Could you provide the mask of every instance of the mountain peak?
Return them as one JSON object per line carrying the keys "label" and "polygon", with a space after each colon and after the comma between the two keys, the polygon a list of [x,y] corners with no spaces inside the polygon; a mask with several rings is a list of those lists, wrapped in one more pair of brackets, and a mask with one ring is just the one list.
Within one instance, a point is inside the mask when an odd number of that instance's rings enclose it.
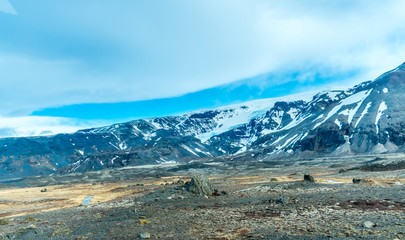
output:
{"label": "mountain peak", "polygon": [[[404,74],[400,73],[405,71],[405,62],[403,63],[394,69],[390,70],[391,71],[386,72],[374,80],[374,83],[381,85],[386,85],[390,83],[392,84],[396,84],[401,83],[399,84],[403,85],[404,79],[403,75]],[[393,79],[392,76],[395,76]]]}

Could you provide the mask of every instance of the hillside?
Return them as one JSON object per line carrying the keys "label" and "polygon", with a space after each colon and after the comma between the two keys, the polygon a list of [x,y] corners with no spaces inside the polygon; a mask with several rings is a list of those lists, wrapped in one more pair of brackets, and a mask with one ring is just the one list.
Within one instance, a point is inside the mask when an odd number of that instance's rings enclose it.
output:
{"label": "hillside", "polygon": [[171,116],[138,120],[99,128],[82,130],[72,134],[59,134],[54,136],[0,139],[0,178],[4,179],[36,175],[46,175],[58,173],[83,172],[108,168],[152,164],[161,164],[178,162],[185,163],[203,159],[216,160],[266,161],[288,157],[298,159],[332,155],[392,153],[405,151],[405,108],[401,101],[405,95],[405,63],[397,68],[382,75],[375,80],[362,83],[350,89],[338,91],[327,91],[314,94],[301,94],[279,98],[258,100],[209,110],[201,110],[177,116]]}

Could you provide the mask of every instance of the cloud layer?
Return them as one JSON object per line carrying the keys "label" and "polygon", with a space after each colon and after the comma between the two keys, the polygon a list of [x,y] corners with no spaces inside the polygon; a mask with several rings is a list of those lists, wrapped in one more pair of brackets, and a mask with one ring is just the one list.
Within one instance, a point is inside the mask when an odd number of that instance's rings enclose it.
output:
{"label": "cloud layer", "polygon": [[13,6],[12,6],[8,0],[0,0],[0,12],[2,12],[10,14],[17,15],[17,13]]}
{"label": "cloud layer", "polygon": [[[384,1],[347,0],[311,1],[240,0],[202,1],[142,1],[124,0],[119,2],[94,0],[82,1],[21,0],[12,2],[20,14],[16,16],[0,14],[0,41],[0,116],[24,116],[38,109],[72,104],[132,101],[176,96],[270,72],[303,72],[315,68],[319,72],[332,70],[338,77],[341,72],[356,71],[361,73],[355,81],[369,80],[405,61],[405,16],[401,10],[405,8],[405,2],[400,0]],[[14,8],[5,0],[0,0],[0,12],[16,13]]]}
{"label": "cloud layer", "polygon": [[0,117],[0,137],[23,137],[45,135],[51,135],[61,133],[71,133],[84,128],[90,128],[90,126],[100,126],[108,122],[96,122],[79,120],[75,119],[54,117],[48,117],[28,116],[26,117],[22,117],[6,118]]}

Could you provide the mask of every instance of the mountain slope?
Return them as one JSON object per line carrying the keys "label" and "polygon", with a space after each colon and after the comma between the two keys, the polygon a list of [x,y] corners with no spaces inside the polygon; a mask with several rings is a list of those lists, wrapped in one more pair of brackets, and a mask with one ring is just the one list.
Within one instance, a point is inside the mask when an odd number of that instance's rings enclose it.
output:
{"label": "mountain slope", "polygon": [[299,158],[326,155],[377,153],[405,151],[405,107],[401,102],[405,93],[405,63],[397,68],[382,75],[374,81],[365,82],[347,90],[321,92],[315,95],[309,94],[302,94],[280,98],[258,100],[209,110],[202,110],[182,115],[132,121],[101,128],[82,130],[72,134],[63,134],[47,137],[15,138],[0,139],[0,178],[7,178],[34,175],[94,170],[106,168],[146,164],[153,164],[177,162],[188,162],[201,158],[229,157],[231,159],[260,160],[281,159],[285,157]]}

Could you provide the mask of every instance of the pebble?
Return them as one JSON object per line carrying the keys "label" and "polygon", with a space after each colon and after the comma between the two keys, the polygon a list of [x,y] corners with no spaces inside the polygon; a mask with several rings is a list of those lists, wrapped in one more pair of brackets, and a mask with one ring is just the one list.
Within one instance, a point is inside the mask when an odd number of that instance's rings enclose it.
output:
{"label": "pebble", "polygon": [[363,227],[367,228],[371,228],[376,226],[376,224],[370,221],[367,221],[363,223]]}
{"label": "pebble", "polygon": [[27,229],[36,229],[38,228],[34,225],[32,224],[28,226]]}
{"label": "pebble", "polygon": [[150,233],[144,232],[146,233],[141,233],[139,236],[140,239],[150,239],[151,237]]}

